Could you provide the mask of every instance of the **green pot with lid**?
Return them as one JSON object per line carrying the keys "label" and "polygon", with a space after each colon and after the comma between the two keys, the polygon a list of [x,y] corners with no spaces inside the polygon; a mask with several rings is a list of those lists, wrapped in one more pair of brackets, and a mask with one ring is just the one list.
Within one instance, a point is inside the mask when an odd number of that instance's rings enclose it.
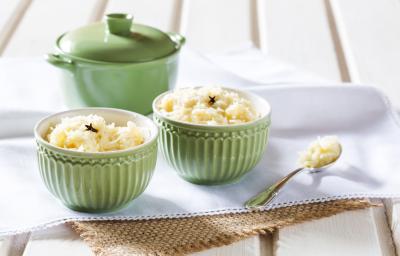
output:
{"label": "green pot with lid", "polygon": [[178,58],[180,50],[185,42],[185,38],[177,33],[166,33],[152,27],[133,22],[132,16],[128,14],[115,13],[106,15],[104,22],[96,23],[62,34],[56,41],[55,52],[46,55],[46,60],[63,71],[62,81],[64,93],[67,103],[71,107],[109,107],[125,109],[143,114],[148,114],[152,112],[152,102],[155,97],[175,86],[178,67]]}

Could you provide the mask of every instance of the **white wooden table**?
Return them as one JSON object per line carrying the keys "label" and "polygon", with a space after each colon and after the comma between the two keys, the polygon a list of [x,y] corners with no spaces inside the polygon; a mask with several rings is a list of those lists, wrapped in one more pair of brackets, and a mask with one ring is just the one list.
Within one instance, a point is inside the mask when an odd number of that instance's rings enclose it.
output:
{"label": "white wooden table", "polygon": [[[375,85],[391,97],[395,105],[400,107],[400,0],[310,0],[306,1],[290,0],[84,0],[0,0],[0,55],[6,57],[17,57],[38,56],[52,49],[55,38],[62,32],[101,19],[104,12],[128,12],[134,14],[136,20],[169,31],[176,31],[185,35],[190,46],[206,52],[221,50],[251,41],[263,51],[275,57],[334,81],[356,82]],[[343,213],[332,217],[284,228],[269,236],[255,237],[231,245],[202,252],[195,255],[342,255],[384,255],[393,256],[400,252],[400,200],[384,200],[384,207]],[[0,239],[0,255],[91,255],[90,249],[80,238],[65,226],[59,226],[46,231]]]}

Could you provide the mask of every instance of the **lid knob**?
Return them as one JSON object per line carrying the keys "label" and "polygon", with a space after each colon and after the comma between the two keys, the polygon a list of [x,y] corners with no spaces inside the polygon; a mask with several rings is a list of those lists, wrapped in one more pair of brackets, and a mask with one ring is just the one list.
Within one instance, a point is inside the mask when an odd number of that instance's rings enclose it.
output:
{"label": "lid knob", "polygon": [[130,30],[132,25],[132,19],[133,19],[132,15],[128,14],[120,13],[113,13],[111,14],[107,14],[105,20],[106,18],[106,28],[108,32],[114,34],[124,36],[126,36],[130,34]]}

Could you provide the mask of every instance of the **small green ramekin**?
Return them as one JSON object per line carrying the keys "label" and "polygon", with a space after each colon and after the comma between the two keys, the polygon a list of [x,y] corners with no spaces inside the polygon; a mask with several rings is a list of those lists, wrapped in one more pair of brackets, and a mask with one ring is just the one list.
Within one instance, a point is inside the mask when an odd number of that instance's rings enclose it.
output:
{"label": "small green ramekin", "polygon": [[[157,143],[158,131],[157,127],[149,118],[136,113],[123,110],[108,108],[84,108],[58,113],[45,118],[37,123],[34,130],[37,146],[37,155],[40,175],[48,190],[66,206],[73,210],[85,212],[107,212],[117,210],[126,206],[143,192],[147,186],[154,172],[157,156]],[[63,117],[96,114],[105,118],[106,122],[113,122],[117,125],[125,126],[127,121],[132,121],[141,126],[147,127],[149,131],[146,135],[146,142],[134,148],[119,151],[92,153],[80,152],[56,147],[48,143],[45,139],[50,127],[59,123]]]}
{"label": "small green ramekin", "polygon": [[161,94],[153,102],[154,120],[160,129],[159,147],[166,161],[175,169],[179,176],[188,181],[195,184],[212,185],[226,184],[233,183],[239,180],[247,173],[252,170],[261,159],[266,147],[269,131],[271,111],[269,103],[262,98],[254,94],[229,88],[222,88],[224,89],[236,92],[242,97],[249,99],[254,105],[256,109],[261,115],[258,119],[248,123],[231,125],[202,125],[172,120],[161,113],[157,107],[160,99],[172,91]]}

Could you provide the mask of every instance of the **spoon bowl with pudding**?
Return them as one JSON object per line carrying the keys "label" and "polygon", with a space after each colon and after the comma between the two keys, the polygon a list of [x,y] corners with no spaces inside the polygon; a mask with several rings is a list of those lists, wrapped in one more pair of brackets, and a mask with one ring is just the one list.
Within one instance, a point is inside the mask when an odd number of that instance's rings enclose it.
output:
{"label": "spoon bowl with pudding", "polygon": [[245,202],[245,206],[248,208],[261,208],[269,204],[277,195],[284,185],[296,175],[304,170],[308,170],[312,173],[314,173],[325,170],[335,164],[342,154],[342,147],[336,136],[327,136],[325,137],[319,138],[315,141],[311,143],[307,150],[300,153],[300,156],[298,161],[299,167],[260,193]]}

